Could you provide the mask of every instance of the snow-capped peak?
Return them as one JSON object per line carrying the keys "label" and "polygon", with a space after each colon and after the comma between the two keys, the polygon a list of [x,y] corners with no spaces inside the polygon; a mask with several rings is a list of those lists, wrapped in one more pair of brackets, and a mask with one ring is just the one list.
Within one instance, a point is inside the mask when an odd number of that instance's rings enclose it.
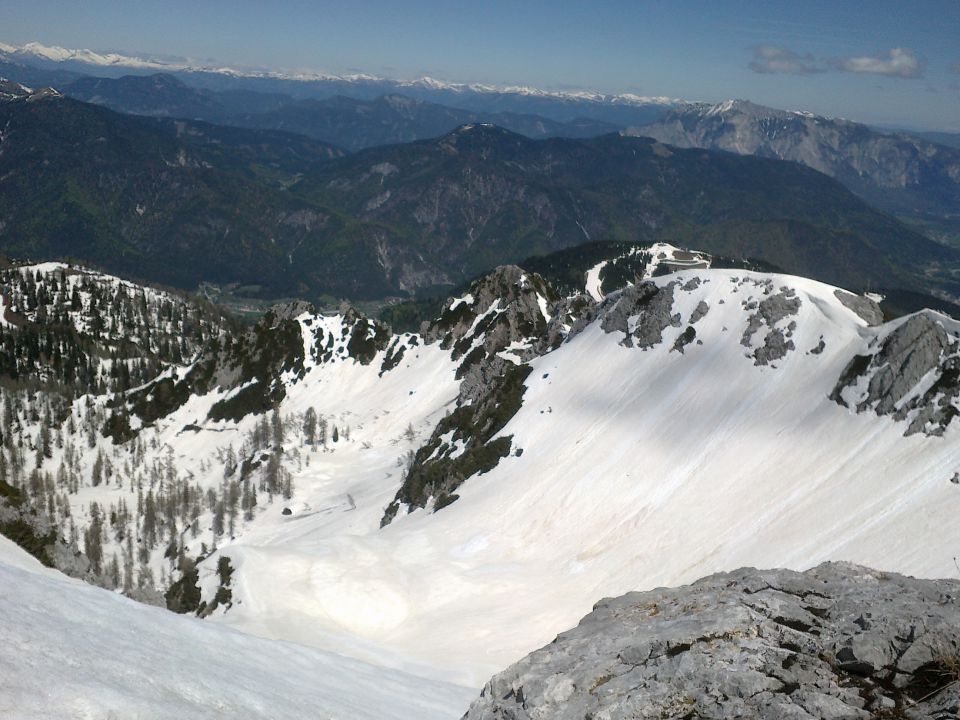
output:
{"label": "snow-capped peak", "polygon": [[306,69],[292,70],[277,70],[233,67],[198,63],[188,58],[165,58],[50,46],[37,42],[31,42],[18,46],[0,43],[0,53],[23,60],[37,59],[48,62],[63,63],[76,63],[97,67],[168,72],[205,72],[237,77],[253,77],[312,82],[382,83],[399,88],[419,88],[457,93],[507,94],[599,103],[641,106],[648,105],[684,105],[687,101],[661,96],[643,96],[632,93],[609,94],[591,90],[551,90],[523,85],[501,85],[482,83],[463,83],[447,81],[425,75],[413,80],[391,79],[367,73],[335,74]]}
{"label": "snow-capped peak", "polygon": [[676,112],[683,113],[693,113],[706,117],[739,117],[753,119],[771,118],[780,120],[790,118],[801,118],[807,120],[826,120],[844,122],[851,122],[842,118],[828,118],[806,110],[784,110],[763,105],[744,99],[729,99],[718,103],[688,103],[678,108]]}

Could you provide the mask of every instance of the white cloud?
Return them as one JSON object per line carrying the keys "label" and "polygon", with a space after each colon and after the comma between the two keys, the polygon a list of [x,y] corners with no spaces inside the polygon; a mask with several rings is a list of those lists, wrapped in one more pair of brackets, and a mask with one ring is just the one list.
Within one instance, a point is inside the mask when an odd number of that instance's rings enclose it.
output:
{"label": "white cloud", "polygon": [[893,48],[884,55],[876,56],[862,56],[831,59],[830,65],[837,70],[847,72],[876,74],[904,78],[917,78],[922,76],[925,65],[925,61],[909,48]]}
{"label": "white cloud", "polygon": [[769,45],[761,45],[754,48],[754,58],[749,64],[749,68],[759,74],[792,74],[803,75],[824,72],[822,65],[810,54],[799,54],[787,48]]}

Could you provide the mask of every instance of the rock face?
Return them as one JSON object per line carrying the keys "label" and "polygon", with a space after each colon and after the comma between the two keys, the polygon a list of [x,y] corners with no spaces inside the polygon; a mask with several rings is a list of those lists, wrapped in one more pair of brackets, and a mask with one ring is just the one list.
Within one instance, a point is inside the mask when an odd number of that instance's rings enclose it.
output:
{"label": "rock face", "polygon": [[489,471],[512,450],[512,436],[493,438],[520,408],[530,367],[524,363],[560,344],[575,322],[593,311],[593,301],[561,300],[554,291],[539,275],[528,273],[516,266],[499,267],[471,285],[467,294],[450,302],[436,322],[424,324],[421,332],[426,343],[439,343],[459,365],[456,374],[461,383],[455,409],[438,423],[429,440],[418,450],[404,474],[404,482],[381,520],[381,526],[388,525],[402,508],[427,507],[432,502],[437,510],[458,499],[455,491],[468,476]]}
{"label": "rock face", "polygon": [[469,720],[680,718],[956,718],[960,705],[960,580],[918,580],[844,563],[828,563],[806,572],[745,569],[707,577],[689,586],[638,593],[601,601],[577,626],[490,680],[463,718]]}
{"label": "rock face", "polygon": [[798,313],[800,306],[800,300],[791,288],[781,287],[778,293],[772,294],[772,283],[768,281],[764,285],[765,298],[757,303],[749,302],[744,305],[747,310],[756,310],[749,318],[747,326],[740,343],[750,349],[753,345],[754,335],[765,328],[768,330],[763,335],[763,344],[754,349],[753,356],[756,365],[766,365],[784,357],[796,347],[791,339],[795,325],[794,321],[781,322]]}
{"label": "rock face", "polygon": [[951,338],[942,318],[928,310],[909,317],[878,343],[873,355],[857,355],[848,364],[830,397],[837,402],[861,412],[871,409],[880,415],[891,415],[894,419],[907,422],[906,435],[923,432],[929,435],[942,435],[949,423],[960,414],[960,342]]}
{"label": "rock face", "polygon": [[625,289],[610,308],[608,308],[601,323],[602,328],[608,333],[618,331],[626,334],[621,343],[630,348],[635,344],[644,351],[662,342],[663,331],[670,327],[681,327],[681,315],[673,311],[675,282],[660,288],[653,282],[645,282]]}
{"label": "rock face", "polygon": [[873,326],[881,324],[884,320],[883,312],[878,304],[873,300],[865,296],[855,295],[839,289],[833,291],[838,300],[858,315],[869,325]]}

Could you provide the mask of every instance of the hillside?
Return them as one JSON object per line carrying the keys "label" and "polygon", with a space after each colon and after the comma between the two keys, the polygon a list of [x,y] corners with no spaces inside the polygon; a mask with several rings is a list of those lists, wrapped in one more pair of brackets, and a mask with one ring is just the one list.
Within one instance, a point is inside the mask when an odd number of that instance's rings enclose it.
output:
{"label": "hillside", "polygon": [[131,117],[55,95],[35,101],[33,97],[0,103],[0,122],[4,127],[0,158],[0,250],[22,258],[79,258],[111,270],[193,290],[200,281],[262,285],[276,292],[294,290],[303,283],[303,275],[291,274],[291,255],[324,224],[343,226],[342,220],[282,190],[313,163],[325,162],[340,151],[302,137]]}
{"label": "hillside", "polygon": [[11,720],[87,717],[136,717],[142,720],[195,720],[225,716],[277,720],[304,716],[377,720],[418,718],[447,719],[462,711],[473,693],[468,689],[426,680],[291,643],[270,642],[146,606],[46,571],[0,536],[0,626],[4,639],[0,651],[3,691],[0,695],[0,715]]}
{"label": "hillside", "polygon": [[719,255],[756,258],[790,271],[851,287],[927,287],[931,280],[914,275],[923,268],[952,262],[957,253],[932,242],[872,209],[823,175],[793,164],[693,150],[674,150],[646,139],[612,135],[590,140],[529,140],[492,126],[468,126],[437,140],[364,151],[313,169],[295,187],[296,193],[322,204],[342,208],[351,215],[384,228],[377,252],[384,267],[406,291],[431,283],[462,281],[496,264],[594,241],[668,242],[697,247]]}
{"label": "hillside", "polygon": [[[958,403],[956,322],[929,311],[884,324],[871,301],[794,276],[694,267],[691,253],[670,250],[672,264],[687,262],[689,269],[665,275],[650,266],[625,289],[562,298],[538,276],[506,266],[474,284],[419,333],[399,335],[351,310],[323,316],[306,304],[279,306],[250,331],[211,344],[199,357],[168,363],[156,380],[123,392],[85,393],[47,420],[51,455],[0,452],[27,511],[43,515],[90,559],[86,578],[257,635],[305,644],[418,675],[474,686],[581,618],[599,597],[670,584],[741,565],[802,568],[835,558],[922,576],[950,576],[958,537],[951,530],[958,507]],[[43,411],[4,396],[15,448],[42,448]]]}
{"label": "hillside", "polygon": [[837,179],[853,192],[884,211],[921,221],[953,227],[954,243],[960,239],[960,149],[937,143],[941,138],[933,134],[929,140],[912,134],[881,132],[852,121],[826,118],[809,113],[780,111],[744,101],[728,101],[717,105],[695,104],[673,110],[657,122],[629,131],[679,147],[698,147],[789,160],[801,163]]}
{"label": "hillside", "polygon": [[360,99],[339,95],[321,99],[295,99],[287,95],[235,90],[217,91],[190,87],[173,74],[147,76],[130,75],[115,79],[91,77],[81,78],[62,87],[63,92],[73,98],[107,107],[118,112],[159,117],[184,118],[226,125],[297,133],[353,151],[369,147],[430,138],[446,134],[462,124],[484,122],[493,123],[533,138],[552,137],[591,137],[619,130],[620,126],[593,120],[556,121],[539,115],[505,112],[480,113],[416,99],[397,93],[386,94],[372,99]]}
{"label": "hillside", "polygon": [[758,258],[784,269],[855,288],[893,288],[950,294],[954,286],[930,280],[929,269],[953,262],[957,253],[929,241],[871,209],[824,176],[790,164],[697,151],[670,150],[648,140],[611,135],[591,140],[558,139],[533,141],[497,128],[473,125],[434,140],[374,149],[340,158],[332,147],[296,135],[127,116],[58,96],[32,97],[0,103],[0,119],[6,128],[0,158],[0,250],[16,257],[73,257],[150,280],[192,289],[204,281],[234,287],[247,296],[378,299],[463,283],[495,265],[592,241],[671,241],[730,256]]}

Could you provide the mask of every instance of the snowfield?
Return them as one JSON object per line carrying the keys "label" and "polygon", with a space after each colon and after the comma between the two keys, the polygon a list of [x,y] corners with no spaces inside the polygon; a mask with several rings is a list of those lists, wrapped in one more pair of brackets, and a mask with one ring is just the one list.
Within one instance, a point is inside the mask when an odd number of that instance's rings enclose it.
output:
{"label": "snowfield", "polygon": [[0,539],[0,717],[11,720],[64,720],[68,718],[151,720],[226,718],[311,718],[370,719],[451,718],[457,716],[476,693],[472,690],[418,678],[311,648],[256,638],[192,618],[141,604],[45,569],[5,538]]}
{"label": "snowfield", "polygon": [[[221,550],[238,568],[234,593],[243,602],[214,620],[262,636],[296,640],[418,673],[479,687],[489,676],[573,624],[601,597],[638,589],[683,583],[714,572],[746,565],[805,569],[831,558],[928,577],[952,576],[960,531],[952,520],[960,510],[960,490],[948,480],[960,464],[956,426],[945,437],[903,436],[903,424],[870,413],[858,415],[827,399],[846,364],[877,333],[836,299],[833,287],[793,277],[772,276],[775,285],[794,287],[802,301],[793,338],[797,349],[771,366],[756,366],[740,342],[748,314],[740,303],[763,296],[755,283],[766,277],[742,272],[698,270],[659,278],[661,283],[698,277],[710,280],[695,290],[677,292],[674,309],[686,319],[701,300],[711,308],[697,326],[701,344],[670,352],[681,329],[668,328],[663,343],[648,351],[624,347],[595,323],[556,351],[534,361],[522,409],[503,430],[524,453],[505,459],[489,474],[471,478],[457,491],[461,499],[433,515],[420,509],[381,530],[377,524],[401,477],[395,462],[407,424],[426,434],[455,392],[451,369],[435,347],[422,348],[397,370],[378,378],[378,363],[319,366],[291,390],[290,407],[355,418],[350,442],[330,452],[309,454],[310,466],[297,475],[293,517],[269,507],[253,527]],[[811,354],[823,336],[825,350]]]}
{"label": "snowfield", "polygon": [[[293,498],[265,501],[200,566],[200,583],[208,600],[215,590],[218,557],[231,559],[233,606],[202,621],[183,618],[48,575],[0,566],[0,617],[5,642],[0,645],[0,699],[16,717],[99,717],[92,708],[122,708],[121,717],[197,717],[212,706],[220,716],[458,717],[487,678],[572,626],[602,597],[681,583],[738,566],[808,568],[828,559],[927,577],[953,577],[960,538],[960,488],[949,480],[960,467],[960,428],[953,422],[942,437],[904,434],[904,422],[848,409],[828,398],[848,363],[898,324],[872,327],[837,299],[833,287],[799,277],[699,268],[653,279],[661,287],[675,282],[673,310],[681,319],[650,349],[623,346],[623,332],[606,332],[596,320],[555,350],[532,361],[522,407],[499,434],[512,437],[514,452],[486,474],[470,477],[456,490],[459,499],[438,511],[403,511],[383,529],[379,522],[402,482],[404,457],[421,446],[457,399],[459,384],[450,351],[407,337],[404,358],[394,369],[382,372],[383,350],[366,366],[342,352],[341,317],[297,317],[308,349],[319,332],[331,337],[332,359],[306,363],[302,377],[291,374],[279,413],[297,419],[311,407],[341,432],[323,448],[311,449],[298,432],[287,433],[284,466],[293,474]],[[259,418],[215,422],[204,419],[219,393],[194,398],[144,433],[149,442],[145,464],[170,458],[177,471],[212,489],[224,482],[224,448],[239,446]],[[766,365],[754,360],[768,327],[747,334],[757,301],[784,288],[800,301],[797,312],[775,322],[795,348]],[[72,515],[80,522],[92,501],[108,506],[133,490],[108,483],[70,495]],[[191,555],[211,544],[211,513],[203,513],[201,536],[188,541]],[[590,275],[590,291],[599,298],[599,265]],[[938,315],[938,321],[955,337],[960,324]],[[71,666],[58,660],[64,642],[70,642]],[[167,562],[157,553],[151,561],[161,578]],[[98,440],[102,452],[123,455],[104,438]],[[689,325],[697,331],[684,346],[677,341]]]}

